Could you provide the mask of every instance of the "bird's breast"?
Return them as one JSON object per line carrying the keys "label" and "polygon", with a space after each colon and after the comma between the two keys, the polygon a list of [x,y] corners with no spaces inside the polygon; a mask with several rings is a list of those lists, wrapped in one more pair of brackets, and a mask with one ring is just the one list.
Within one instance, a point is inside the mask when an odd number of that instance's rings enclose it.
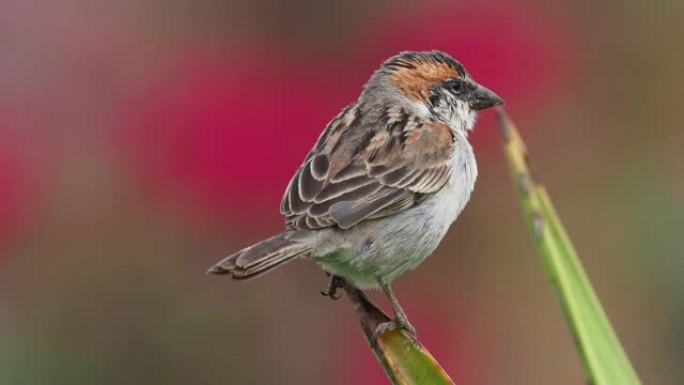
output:
{"label": "bird's breast", "polygon": [[471,145],[463,138],[458,137],[454,145],[454,149],[451,158],[451,176],[448,183],[440,192],[436,194],[435,199],[446,208],[446,215],[450,217],[449,225],[453,222],[463,209],[469,200],[474,187],[478,172],[475,157]]}

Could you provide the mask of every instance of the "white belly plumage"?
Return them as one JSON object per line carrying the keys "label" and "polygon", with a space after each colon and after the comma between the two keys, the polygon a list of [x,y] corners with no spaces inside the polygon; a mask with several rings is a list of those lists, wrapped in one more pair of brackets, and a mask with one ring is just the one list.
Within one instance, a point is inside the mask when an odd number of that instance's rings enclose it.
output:
{"label": "white belly plumage", "polygon": [[469,200],[477,175],[477,168],[472,148],[464,138],[455,143],[454,154],[452,158],[452,175],[448,183],[438,192],[415,207],[393,216],[361,223],[348,230],[333,229],[318,231],[313,242],[315,246],[310,254],[311,258],[317,262],[328,272],[348,279],[361,289],[377,286],[379,280],[389,283],[406,271],[416,267],[435,250],[450,226],[454,222]]}

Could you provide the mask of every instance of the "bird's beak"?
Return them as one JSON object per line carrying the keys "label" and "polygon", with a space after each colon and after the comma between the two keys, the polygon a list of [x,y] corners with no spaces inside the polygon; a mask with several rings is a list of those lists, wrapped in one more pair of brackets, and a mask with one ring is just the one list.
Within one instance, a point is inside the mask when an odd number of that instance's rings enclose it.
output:
{"label": "bird's beak", "polygon": [[471,92],[468,98],[468,102],[470,103],[470,107],[475,110],[480,110],[495,106],[504,104],[504,101],[498,96],[487,88],[477,85],[476,89]]}

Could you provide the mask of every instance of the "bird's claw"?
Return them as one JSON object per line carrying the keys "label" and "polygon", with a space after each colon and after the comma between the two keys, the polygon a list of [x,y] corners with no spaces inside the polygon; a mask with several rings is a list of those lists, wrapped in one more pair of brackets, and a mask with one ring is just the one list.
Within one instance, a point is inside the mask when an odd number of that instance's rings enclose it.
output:
{"label": "bird's claw", "polygon": [[342,297],[341,296],[340,294],[337,294],[336,290],[329,291],[323,290],[320,293],[324,296],[328,297],[333,300],[337,300]]}
{"label": "bird's claw", "polygon": [[326,296],[333,300],[337,300],[341,298],[341,294],[338,294],[337,291],[341,286],[342,282],[340,277],[331,274],[327,289],[321,292],[322,296]]}
{"label": "bird's claw", "polygon": [[401,331],[405,334],[415,339],[417,335],[416,330],[407,320],[392,319],[390,321],[379,324],[374,331],[372,335],[371,342],[374,348],[377,343],[378,339],[382,334],[390,331],[399,329]]}

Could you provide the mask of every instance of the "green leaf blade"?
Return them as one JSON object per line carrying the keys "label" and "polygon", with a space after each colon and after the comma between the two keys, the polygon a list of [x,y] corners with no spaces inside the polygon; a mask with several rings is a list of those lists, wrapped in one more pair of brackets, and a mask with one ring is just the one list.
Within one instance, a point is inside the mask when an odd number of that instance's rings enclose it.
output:
{"label": "green leaf blade", "polygon": [[412,338],[397,330],[393,330],[378,337],[378,349],[380,349],[389,363],[399,384],[407,384],[453,385],[454,384],[446,373],[425,348]]}
{"label": "green leaf blade", "polygon": [[545,189],[536,180],[530,169],[527,150],[516,128],[502,109],[498,109],[499,121],[507,160],[514,179],[518,186],[517,190],[523,213],[548,276],[553,286],[567,323],[572,333],[591,383],[597,385],[638,385],[640,381],[617,337],[583,268],[576,252],[557,214]]}

